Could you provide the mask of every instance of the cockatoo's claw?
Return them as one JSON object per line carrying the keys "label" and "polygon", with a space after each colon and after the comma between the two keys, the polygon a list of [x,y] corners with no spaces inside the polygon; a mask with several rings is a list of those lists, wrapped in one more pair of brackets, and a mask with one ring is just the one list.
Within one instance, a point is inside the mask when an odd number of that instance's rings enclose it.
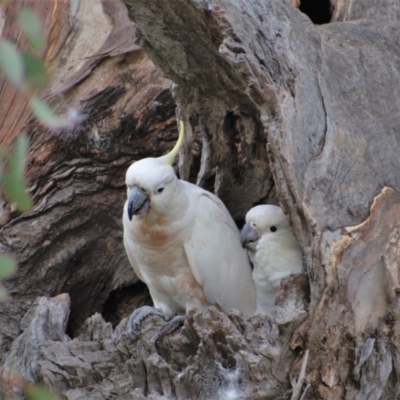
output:
{"label": "cockatoo's claw", "polygon": [[129,318],[128,323],[128,336],[131,341],[137,341],[139,334],[139,327],[144,319],[151,315],[157,315],[163,317],[167,322],[172,318],[160,310],[150,306],[144,306],[134,310],[134,311]]}
{"label": "cockatoo's claw", "polygon": [[155,338],[155,346],[158,350],[162,339],[166,336],[171,334],[176,330],[183,325],[185,320],[185,316],[183,315],[178,315],[173,318],[173,319],[169,321],[162,327],[158,333]]}

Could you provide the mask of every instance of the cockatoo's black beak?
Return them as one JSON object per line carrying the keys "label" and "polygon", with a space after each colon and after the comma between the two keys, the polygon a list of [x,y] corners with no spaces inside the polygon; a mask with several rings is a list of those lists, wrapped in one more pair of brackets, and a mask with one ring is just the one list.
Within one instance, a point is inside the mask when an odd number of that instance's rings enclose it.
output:
{"label": "cockatoo's black beak", "polygon": [[260,237],[260,234],[249,224],[251,223],[246,223],[242,229],[240,236],[240,240],[242,247],[248,249],[246,250],[255,251],[256,249],[257,242]]}
{"label": "cockatoo's black beak", "polygon": [[150,207],[150,201],[149,197],[140,187],[135,185],[131,189],[128,200],[127,209],[129,220],[132,220],[133,215],[143,214],[147,213]]}

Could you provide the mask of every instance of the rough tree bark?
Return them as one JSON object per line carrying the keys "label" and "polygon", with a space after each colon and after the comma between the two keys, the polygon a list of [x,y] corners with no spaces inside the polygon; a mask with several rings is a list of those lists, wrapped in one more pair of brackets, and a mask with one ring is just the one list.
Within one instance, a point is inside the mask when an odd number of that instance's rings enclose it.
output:
{"label": "rough tree bark", "polygon": [[[103,312],[107,319],[116,323],[137,304],[149,301],[146,290],[134,274],[126,258],[122,244],[121,213],[125,195],[124,182],[125,171],[133,160],[165,152],[176,141],[175,104],[169,91],[170,82],[160,74],[135,41],[134,27],[128,18],[126,9],[121,2],[95,1],[78,2],[32,2],[27,4],[42,14],[49,48],[44,56],[52,73],[49,86],[43,96],[60,114],[74,108],[86,117],[80,128],[71,131],[49,132],[31,119],[26,97],[1,80],[1,136],[3,143],[10,144],[15,136],[24,130],[30,135],[30,150],[27,175],[35,206],[32,211],[19,216],[5,203],[3,208],[1,238],[2,250],[15,254],[19,263],[19,274],[6,283],[12,296],[10,300],[0,304],[0,330],[3,337],[2,344],[6,349],[19,332],[21,318],[38,295],[54,296],[67,291],[71,298],[71,314],[68,325],[68,332],[73,335],[87,318],[95,312]],[[19,36],[15,20],[16,11],[10,4],[5,10],[4,36],[12,39]],[[23,6],[15,1],[15,8]]]}
{"label": "rough tree bark", "polygon": [[[317,27],[298,11],[284,2],[176,1],[167,3],[126,0],[132,17],[137,24],[138,42],[157,65],[177,84],[176,97],[183,114],[198,113],[207,124],[216,127],[209,148],[224,134],[224,120],[233,113],[240,116],[242,108],[261,130],[259,134],[267,139],[270,163],[280,201],[291,218],[295,232],[303,247],[311,285],[311,302],[308,318],[295,333],[304,339],[299,346],[310,351],[306,381],[312,385],[305,398],[339,399],[394,398],[398,397],[398,351],[397,302],[399,263],[398,219],[399,185],[399,86],[400,61],[399,34],[399,4],[393,1],[388,8],[378,2],[335,2],[334,20],[339,22]],[[205,104],[212,104],[217,98],[224,112],[218,114],[213,107],[207,111]],[[165,57],[172,49],[174,57]],[[370,20],[377,14],[377,22]],[[247,143],[243,132],[242,143]]]}
{"label": "rough tree bark", "polygon": [[[9,144],[24,125],[32,140],[28,173],[36,208],[20,216],[5,207],[1,240],[2,248],[17,255],[21,272],[7,284],[12,295],[9,302],[1,304],[0,329],[3,336],[3,365],[7,368],[16,364],[27,379],[44,382],[68,399],[139,398],[210,398],[288,399],[308,349],[309,353],[303,388],[305,399],[394,399],[400,396],[399,260],[400,210],[400,134],[400,5],[394,1],[333,1],[333,23],[317,27],[288,1],[234,0],[124,0],[135,23],[137,42],[167,78],[163,78],[139,47],[133,44],[136,34],[120,2],[91,1],[54,4],[52,10],[42,8],[51,42],[46,56],[55,74],[46,96],[59,111],[72,106],[88,115],[84,125],[74,132],[53,134],[42,129],[12,104],[16,95],[1,96],[0,108],[9,110],[1,140]],[[144,321],[139,341],[132,343],[126,338],[126,319],[114,329],[103,318],[116,324],[146,297],[144,290],[130,270],[122,248],[120,216],[124,198],[123,173],[132,160],[164,152],[175,138],[175,101],[190,131],[178,165],[180,175],[212,190],[222,198],[238,222],[254,203],[276,201],[275,194],[292,221],[293,229],[302,246],[311,291],[309,307],[305,304],[307,284],[301,276],[284,281],[275,316],[245,318],[234,311],[227,316],[212,308],[207,312],[190,311],[183,328],[167,337],[156,350],[152,338],[162,323],[156,316]],[[16,27],[11,24],[2,27],[10,36]],[[2,93],[16,93],[3,82]],[[99,39],[93,44],[93,31]]]}

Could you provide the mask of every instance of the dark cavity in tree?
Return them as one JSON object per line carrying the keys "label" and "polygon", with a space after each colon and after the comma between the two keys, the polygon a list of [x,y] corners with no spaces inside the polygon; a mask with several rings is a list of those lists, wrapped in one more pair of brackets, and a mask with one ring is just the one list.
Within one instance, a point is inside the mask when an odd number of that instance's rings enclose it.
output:
{"label": "dark cavity in tree", "polygon": [[309,17],[313,23],[318,24],[322,24],[329,23],[331,19],[332,15],[331,9],[330,0],[301,0],[301,5],[300,3],[299,9]]}
{"label": "dark cavity in tree", "polygon": [[147,305],[153,305],[147,286],[142,282],[140,281],[136,284],[117,288],[111,292],[104,305],[101,314],[106,322],[111,322],[114,328],[124,318],[129,316],[135,309]]}

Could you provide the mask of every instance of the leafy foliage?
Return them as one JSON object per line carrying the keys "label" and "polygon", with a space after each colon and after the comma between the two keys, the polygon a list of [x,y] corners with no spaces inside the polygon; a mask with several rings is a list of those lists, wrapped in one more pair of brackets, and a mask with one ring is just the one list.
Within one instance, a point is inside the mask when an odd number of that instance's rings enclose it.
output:
{"label": "leafy foliage", "polygon": [[[13,275],[15,273],[16,269],[15,263],[14,259],[10,256],[5,254],[0,254],[0,279],[4,279],[9,277]],[[0,284],[0,301],[5,299],[6,297],[7,299],[7,293],[4,287]]]}
{"label": "leafy foliage", "polygon": [[47,72],[45,66],[40,58],[35,55],[28,53],[23,53],[22,55],[25,68],[25,81],[26,85],[34,89],[42,89],[46,86],[47,78]]}
{"label": "leafy foliage", "polygon": [[26,211],[30,209],[32,205],[31,199],[27,192],[24,175],[28,146],[27,136],[23,135],[17,138],[15,149],[14,153],[2,151],[6,159],[6,166],[2,165],[3,175],[3,189],[10,202],[14,203],[20,211]]}
{"label": "leafy foliage", "polygon": [[4,40],[0,40],[0,68],[8,79],[13,83],[18,86],[22,83],[24,75],[24,65],[23,58],[20,52],[16,49],[14,45],[8,41]]}
{"label": "leafy foliage", "polygon": [[[35,96],[36,91],[45,87],[47,80],[47,68],[38,54],[21,52],[8,40],[0,39],[0,70],[8,80],[14,84],[18,90],[30,93],[31,99],[29,103],[35,116],[45,125],[51,128],[57,127],[66,122],[55,115],[53,111]],[[28,150],[28,138],[24,135],[20,135],[15,142],[14,151],[0,146],[0,183],[5,194],[9,201],[14,204],[19,211],[28,211],[32,206],[32,201],[27,189],[24,175]],[[23,8],[18,15],[18,22],[22,31],[35,52],[40,52],[44,50],[46,41],[42,33],[42,26],[39,16],[30,10]],[[28,400],[58,400],[58,397],[42,385],[33,385],[23,380],[18,374],[14,374],[13,382],[22,388]],[[0,254],[0,281],[10,277],[16,272],[16,262],[10,255]],[[0,282],[0,301],[7,297],[7,292]]]}
{"label": "leafy foliage", "polygon": [[45,64],[39,56],[31,53],[22,53],[10,42],[4,39],[0,40],[0,69],[4,74],[15,86],[21,90],[28,90],[43,89],[47,82],[47,72]]}
{"label": "leafy foliage", "polygon": [[70,113],[65,116],[58,116],[51,108],[38,98],[36,92],[41,89],[45,88],[48,78],[47,69],[45,64],[40,56],[46,45],[46,41],[42,33],[42,25],[39,16],[34,12],[26,8],[22,8],[18,15],[17,19],[22,32],[28,41],[32,46],[32,52],[20,52],[13,43],[5,39],[0,39],[0,70],[10,82],[11,82],[21,91],[27,92],[30,97],[29,104],[33,113],[37,120],[50,129],[69,129],[80,123],[82,119],[77,112]]}
{"label": "leafy foliage", "polygon": [[79,113],[75,112],[71,112],[65,116],[60,116],[54,113],[54,111],[46,104],[35,96],[30,99],[30,106],[35,116],[41,123],[54,130],[59,129],[68,129],[73,127],[78,124],[82,121],[82,117]]}
{"label": "leafy foliage", "polygon": [[31,44],[36,50],[40,51],[44,50],[45,46],[45,39],[42,34],[42,26],[40,18],[37,14],[26,8],[23,8],[18,15],[18,22],[23,32],[28,40]]}
{"label": "leafy foliage", "polygon": [[42,385],[32,385],[25,389],[25,394],[28,400],[58,400],[58,397]]}

